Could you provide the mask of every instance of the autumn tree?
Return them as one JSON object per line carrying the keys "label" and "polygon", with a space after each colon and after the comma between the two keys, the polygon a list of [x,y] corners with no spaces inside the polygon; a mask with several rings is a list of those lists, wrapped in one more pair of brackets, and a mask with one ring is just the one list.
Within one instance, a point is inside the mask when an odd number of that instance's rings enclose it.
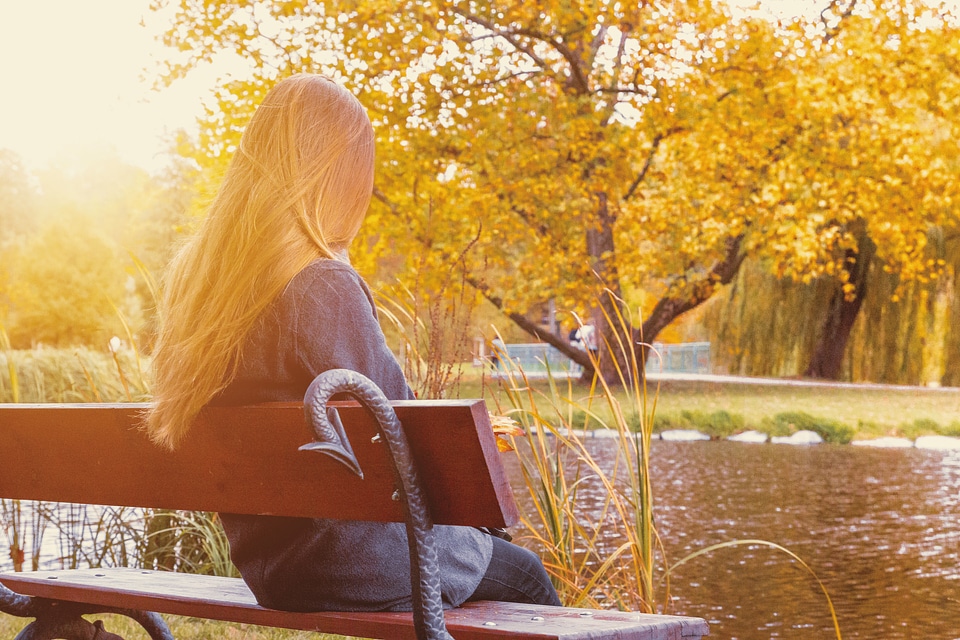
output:
{"label": "autumn tree", "polygon": [[0,150],[0,327],[4,326],[10,303],[8,291],[12,266],[11,248],[28,233],[33,230],[36,222],[36,190],[27,171],[18,155],[8,150]]}
{"label": "autumn tree", "polygon": [[35,229],[37,202],[36,186],[31,182],[31,177],[17,154],[9,150],[0,149],[0,248]]}
{"label": "autumn tree", "polygon": [[[829,73],[815,77],[818,95],[832,96],[836,102],[833,137],[819,140],[808,156],[818,164],[805,170],[817,178],[808,184],[819,192],[814,196],[828,228],[842,233],[822,269],[801,266],[792,276],[804,282],[828,275],[835,283],[819,338],[805,371],[811,377],[837,378],[848,339],[867,297],[870,271],[878,268],[895,275],[901,286],[922,285],[941,276],[946,263],[941,255],[928,251],[930,239],[957,228],[960,212],[957,206],[958,137],[960,114],[957,100],[948,97],[960,89],[960,65],[955,64],[959,51],[956,27],[937,20],[936,14],[905,4],[882,8],[871,14],[854,14],[838,45],[825,60]],[[896,290],[880,302],[898,299]]]}
{"label": "autumn tree", "polygon": [[0,318],[14,346],[25,349],[37,344],[53,346],[94,345],[103,349],[111,336],[127,337],[121,318],[135,334],[149,319],[153,303],[150,282],[168,260],[185,218],[188,185],[192,185],[192,175],[185,168],[172,167],[167,174],[155,176],[122,161],[114,152],[104,151],[75,156],[61,156],[31,173],[23,169],[17,184],[30,185],[29,207],[3,209],[6,193],[12,193],[0,172],[0,217],[8,210],[11,227],[0,227]]}
{"label": "autumn tree", "polygon": [[[231,79],[218,88],[218,105],[207,112],[195,157],[206,166],[221,165],[236,146],[241,128],[270,85],[294,72],[322,72],[341,80],[368,106],[378,134],[377,205],[370,215],[367,261],[386,249],[441,264],[460,259],[467,269],[467,281],[522,328],[592,369],[585,354],[570,347],[563,336],[547,332],[529,313],[548,302],[598,321],[607,341],[615,338],[602,319],[620,313],[625,295],[642,287],[659,300],[627,329],[634,344],[651,341],[673,320],[704,302],[735,276],[745,256],[753,256],[775,275],[799,279],[836,278],[839,321],[824,331],[824,343],[837,345],[847,327],[844,304],[856,314],[860,275],[874,261],[907,277],[934,277],[939,267],[921,260],[923,238],[929,225],[956,223],[949,158],[956,125],[956,32],[951,22],[910,2],[829,2],[814,20],[773,21],[710,2],[351,2],[156,1],[157,7],[173,4],[175,18],[164,38],[182,54],[171,54],[168,82],[227,50],[253,63],[249,76]],[[813,375],[835,375],[818,364]]]}
{"label": "autumn tree", "polygon": [[[896,384],[957,386],[960,357],[960,294],[957,287],[957,275],[960,271],[960,236],[946,235],[933,228],[928,236],[927,258],[947,262],[938,278],[901,280],[899,275],[880,268],[870,269],[865,282],[869,295],[865,296],[842,361],[840,378],[853,381]],[[775,277],[755,262],[748,259],[731,285],[707,304],[700,320],[714,346],[711,363],[717,370],[741,375],[773,377],[802,375],[810,361],[831,309],[830,301],[837,293],[836,281],[823,277],[804,283]]]}
{"label": "autumn tree", "polygon": [[116,309],[123,303],[125,276],[122,262],[113,243],[100,233],[87,228],[61,224],[51,224],[13,251],[15,259],[9,290],[11,305],[9,335],[13,348],[30,348],[39,344],[57,347],[94,344],[104,347],[113,335],[123,335]]}

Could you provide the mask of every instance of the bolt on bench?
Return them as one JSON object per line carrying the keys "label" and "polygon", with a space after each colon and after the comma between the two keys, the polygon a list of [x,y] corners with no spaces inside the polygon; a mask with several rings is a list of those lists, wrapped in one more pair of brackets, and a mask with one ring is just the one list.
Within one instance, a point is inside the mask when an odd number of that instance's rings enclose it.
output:
{"label": "bolt on bench", "polygon": [[[335,370],[317,377],[303,402],[207,408],[176,453],[156,448],[139,428],[143,404],[0,405],[0,498],[182,510],[406,522],[410,540],[414,613],[286,612],[260,607],[241,579],[122,568],[0,573],[0,612],[34,619],[16,640],[123,640],[82,615],[117,612],[139,621],[153,640],[174,640],[159,613],[371,638],[556,639],[678,640],[699,638],[709,632],[705,621],[695,618],[478,601],[444,612],[440,604],[439,578],[431,530],[432,523],[506,528],[519,518],[483,400],[387,401],[371,382],[355,372]],[[328,402],[333,395],[345,391],[360,402]]]}

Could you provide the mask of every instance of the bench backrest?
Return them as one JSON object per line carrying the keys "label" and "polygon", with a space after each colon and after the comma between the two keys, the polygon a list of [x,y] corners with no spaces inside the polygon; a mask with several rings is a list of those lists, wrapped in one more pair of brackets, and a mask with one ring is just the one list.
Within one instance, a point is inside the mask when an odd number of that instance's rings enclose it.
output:
{"label": "bench backrest", "polygon": [[[178,450],[172,453],[153,445],[139,427],[146,404],[118,404],[0,405],[0,497],[123,506],[384,521],[403,521],[401,506],[392,498],[396,486],[385,443],[372,441],[377,429],[366,411],[354,402],[334,402],[365,477],[361,479],[327,455],[297,449],[314,439],[300,403],[273,403],[240,407],[210,407],[203,412]],[[392,402],[410,442],[435,523],[501,527],[513,525],[519,518],[483,400]]]}

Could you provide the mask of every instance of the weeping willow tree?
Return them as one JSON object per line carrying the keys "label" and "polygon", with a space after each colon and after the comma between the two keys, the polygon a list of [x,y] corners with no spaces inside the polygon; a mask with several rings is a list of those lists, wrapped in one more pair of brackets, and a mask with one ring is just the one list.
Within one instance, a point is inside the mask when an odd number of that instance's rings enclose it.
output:
{"label": "weeping willow tree", "polygon": [[946,344],[946,351],[944,375],[942,379],[942,384],[946,386],[960,386],[960,325],[956,321],[960,316],[960,297],[954,296],[951,302],[949,314],[951,321],[948,325]]}
{"label": "weeping willow tree", "polygon": [[[946,236],[938,228],[928,233],[927,252],[930,260],[943,260],[945,265],[937,277],[906,279],[892,269],[872,268],[864,276],[862,305],[843,351],[840,379],[901,384],[940,384],[954,386],[960,384],[960,294],[957,276],[960,271],[960,236]],[[773,276],[760,261],[747,261],[736,278],[703,314],[714,347],[712,356],[718,367],[736,374],[760,376],[796,376],[805,375],[837,308],[831,304],[844,285],[838,278],[822,277],[805,284]]]}

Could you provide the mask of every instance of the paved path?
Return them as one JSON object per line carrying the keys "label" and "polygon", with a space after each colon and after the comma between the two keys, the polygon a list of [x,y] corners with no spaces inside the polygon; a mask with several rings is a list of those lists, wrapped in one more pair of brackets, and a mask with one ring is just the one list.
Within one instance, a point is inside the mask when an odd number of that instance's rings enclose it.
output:
{"label": "paved path", "polygon": [[900,385],[873,383],[856,383],[787,378],[769,378],[705,374],[658,373],[647,372],[647,379],[651,381],[676,381],[752,385],[835,388],[840,389],[868,389],[960,394],[960,387],[948,387]]}

